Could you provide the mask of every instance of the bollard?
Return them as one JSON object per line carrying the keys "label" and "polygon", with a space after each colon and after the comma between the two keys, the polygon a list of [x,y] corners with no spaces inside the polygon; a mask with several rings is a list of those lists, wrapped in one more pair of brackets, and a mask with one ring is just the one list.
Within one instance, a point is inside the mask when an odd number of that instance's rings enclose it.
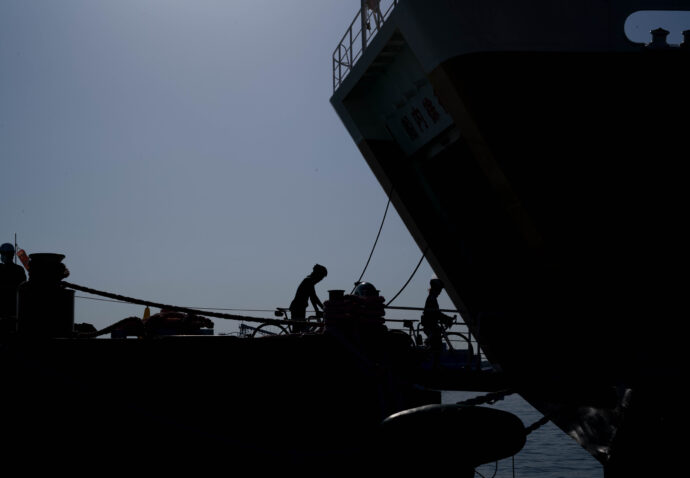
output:
{"label": "bollard", "polygon": [[62,279],[66,277],[68,271],[62,262],[65,256],[61,254],[45,253],[29,254],[29,279],[19,286],[17,300],[17,333],[23,336],[51,338],[72,336],[74,327],[74,291],[64,288],[61,283]]}
{"label": "bollard", "polygon": [[669,44],[667,42],[667,37],[670,32],[662,28],[658,28],[651,31],[652,36],[652,40],[648,45],[647,43],[647,48],[656,49],[665,49],[669,48]]}

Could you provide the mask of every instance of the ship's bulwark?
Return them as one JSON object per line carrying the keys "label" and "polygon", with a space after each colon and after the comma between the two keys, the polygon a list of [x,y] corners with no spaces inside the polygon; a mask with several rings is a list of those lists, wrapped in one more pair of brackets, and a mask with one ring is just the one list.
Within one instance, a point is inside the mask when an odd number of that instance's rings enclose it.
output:
{"label": "ship's bulwark", "polygon": [[[447,143],[439,153],[425,147],[409,156],[392,140],[365,137],[357,144],[385,190],[393,190],[393,203],[427,257],[492,361],[513,378],[515,388],[605,464],[608,476],[624,476],[632,470],[677,470],[681,454],[673,429],[688,426],[683,404],[664,392],[678,387],[685,373],[679,322],[685,310],[688,231],[685,223],[689,203],[685,161],[688,157],[687,124],[690,99],[687,89],[689,53],[678,48],[664,51],[608,52],[498,52],[466,54],[447,60],[426,76],[440,103],[452,118],[459,140]],[[365,102],[366,89],[354,87],[341,103],[354,119],[358,105]]]}
{"label": "ship's bulwark", "polygon": [[270,476],[292,470],[307,476],[345,476],[371,452],[380,422],[391,413],[425,404],[440,403],[440,393],[420,391],[407,380],[411,348],[396,335],[386,337],[369,356],[330,334],[270,337],[255,339],[221,336],[185,336],[154,339],[90,339],[4,340],[0,349],[3,366],[3,391],[0,397],[3,413],[2,451],[5,463],[71,472],[118,466],[172,471],[183,465],[195,466],[197,473],[217,472],[219,467],[248,476]]}

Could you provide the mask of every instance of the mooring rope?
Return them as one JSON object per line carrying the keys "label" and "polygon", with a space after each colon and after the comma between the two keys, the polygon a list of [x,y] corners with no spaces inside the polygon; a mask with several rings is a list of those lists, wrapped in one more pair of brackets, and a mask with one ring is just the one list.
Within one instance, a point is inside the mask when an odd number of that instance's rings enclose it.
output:
{"label": "mooring rope", "polygon": [[458,405],[471,406],[485,404],[493,404],[498,401],[502,400],[507,396],[516,392],[509,390],[503,390],[501,391],[488,393],[484,395],[472,398],[456,403]]}
{"label": "mooring rope", "polygon": [[[261,309],[226,309],[194,308],[154,302],[130,297],[99,290],[63,281],[61,282],[65,287],[90,294],[109,298],[118,303],[128,303],[177,311],[200,316],[209,316],[229,320],[235,320],[245,322],[264,323],[278,325],[293,325],[298,324],[313,325],[315,323],[307,320],[277,319],[251,317],[225,313],[213,312],[213,310],[230,310],[243,311],[270,312],[269,310]],[[402,323],[410,321],[414,322],[418,319],[383,319],[387,322],[398,322]],[[94,298],[90,299],[99,300]]]}
{"label": "mooring rope", "polygon": [[[423,307],[399,306],[389,306],[387,305],[383,308],[394,310],[418,311],[423,311],[426,309]],[[460,311],[456,309],[439,309],[440,312],[456,313],[460,313]]]}
{"label": "mooring rope", "polygon": [[384,214],[380,224],[378,232],[372,248],[363,270],[359,278],[355,283],[355,285],[350,293],[354,292],[357,285],[363,277],[367,269],[380,236],[386,217],[391,201],[391,197],[393,190],[392,186],[388,195],[388,199]]}
{"label": "mooring rope", "polygon": [[[202,311],[210,310],[211,311],[227,311],[250,312],[274,312],[275,309],[259,309],[237,308],[204,307],[181,306],[191,309],[194,309]],[[127,304],[127,302],[120,300],[92,297],[80,295],[75,295],[75,298],[97,301],[110,302],[110,303]]]}
{"label": "mooring rope", "polygon": [[[475,397],[456,403],[457,405],[470,406],[485,404],[493,404],[516,392],[509,390],[500,391],[489,393],[481,396]],[[525,436],[530,434],[550,421],[550,419],[545,415],[530,425],[524,428]],[[513,454],[512,459],[512,468],[513,476],[515,476],[515,457]],[[495,469],[492,478],[495,476],[498,468],[498,462],[497,460]],[[479,475],[481,478],[485,477],[475,469],[475,474]]]}
{"label": "mooring rope", "polygon": [[406,287],[412,279],[425,258],[426,254],[428,248],[426,248],[423,253],[417,265],[410,276],[402,287],[394,297],[388,301],[385,305],[387,307],[395,300]]}
{"label": "mooring rope", "polygon": [[527,435],[538,429],[542,426],[549,422],[551,420],[546,416],[544,416],[538,420],[531,425],[525,428],[525,434]]}
{"label": "mooring rope", "polygon": [[[493,475],[489,478],[493,478],[496,476],[498,468],[498,461],[495,462],[495,467]],[[473,472],[481,478],[485,478],[483,474],[476,470]]]}
{"label": "mooring rope", "polygon": [[[511,395],[516,392],[509,390],[502,390],[504,391],[493,392],[480,396],[471,398],[460,402],[457,402],[456,405],[471,406],[485,404],[493,404],[503,399],[507,396]],[[528,435],[541,427],[550,421],[550,420],[546,415],[541,417],[541,418],[525,428],[525,435]]]}
{"label": "mooring rope", "polygon": [[[207,310],[216,311],[227,311],[250,312],[274,312],[276,309],[261,309],[239,308],[204,307],[182,306],[184,307],[203,311]],[[80,295],[75,295],[75,298],[90,300],[123,304],[127,304],[128,302],[120,300],[92,297]],[[424,307],[400,306],[384,306],[384,308],[393,310],[416,311],[424,311]],[[456,313],[460,313],[460,311],[456,309],[439,309],[440,312]],[[387,321],[406,321],[408,320],[417,321],[421,319],[402,319],[398,320],[388,319],[384,319]]]}
{"label": "mooring rope", "polygon": [[208,316],[224,319],[250,322],[280,324],[285,325],[302,323],[309,324],[312,322],[304,321],[277,319],[260,318],[208,311],[204,311],[196,309],[154,302],[125,296],[98,290],[62,281],[62,283],[65,287],[94,295],[102,296],[123,302],[177,311],[195,315]]}

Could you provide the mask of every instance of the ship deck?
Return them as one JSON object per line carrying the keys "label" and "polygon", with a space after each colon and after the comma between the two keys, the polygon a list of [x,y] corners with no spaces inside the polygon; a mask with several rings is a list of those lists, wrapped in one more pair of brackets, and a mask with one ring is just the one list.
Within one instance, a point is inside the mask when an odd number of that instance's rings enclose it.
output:
{"label": "ship deck", "polygon": [[431,373],[420,367],[419,355],[394,333],[362,348],[329,333],[252,338],[229,336],[166,336],[148,339],[74,338],[54,339],[23,339],[6,336],[0,344],[0,353],[5,367],[2,409],[13,411],[6,421],[3,447],[10,455],[23,456],[33,453],[38,435],[42,443],[50,443],[49,454],[66,457],[76,453],[85,458],[124,453],[134,442],[150,456],[164,457],[177,448],[189,455],[200,454],[267,464],[277,461],[296,468],[330,459],[345,459],[366,451],[382,420],[393,413],[421,405],[440,403],[440,389],[498,389],[497,377]]}

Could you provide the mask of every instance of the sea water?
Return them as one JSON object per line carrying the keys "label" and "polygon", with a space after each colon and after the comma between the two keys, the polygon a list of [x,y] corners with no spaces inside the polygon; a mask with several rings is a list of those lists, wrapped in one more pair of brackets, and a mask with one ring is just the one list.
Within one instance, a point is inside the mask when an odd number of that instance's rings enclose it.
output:
{"label": "sea water", "polygon": [[[603,478],[604,474],[602,465],[574,440],[551,422],[547,422],[527,436],[526,443],[522,450],[513,457],[494,463],[483,465],[477,468],[475,477],[498,478]],[[482,405],[509,412],[520,418],[526,427],[538,421],[543,415],[516,394],[508,396],[492,405]],[[442,392],[442,403],[456,403],[484,394],[468,392]]]}

